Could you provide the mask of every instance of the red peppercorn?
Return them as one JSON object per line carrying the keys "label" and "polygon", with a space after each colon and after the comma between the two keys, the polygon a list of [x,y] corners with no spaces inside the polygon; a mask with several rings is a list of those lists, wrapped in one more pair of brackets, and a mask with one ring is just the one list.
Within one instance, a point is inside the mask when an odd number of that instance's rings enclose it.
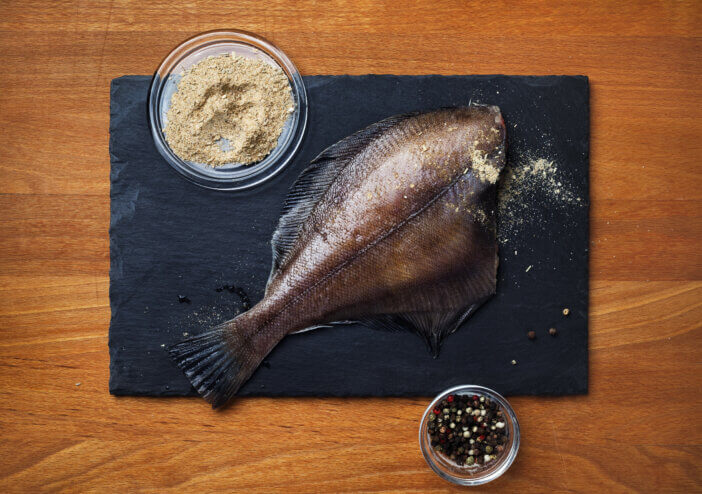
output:
{"label": "red peppercorn", "polygon": [[479,397],[477,395],[473,395],[472,399],[475,401],[479,400]]}
{"label": "red peppercorn", "polygon": [[439,415],[440,414],[440,410],[437,408],[436,407],[433,411],[433,412],[435,415]]}
{"label": "red peppercorn", "polygon": [[450,404],[451,403],[454,401],[454,397],[453,395],[449,395],[447,398],[447,400]]}
{"label": "red peppercorn", "polygon": [[485,438],[485,436],[483,435],[481,435],[477,438],[481,441],[483,441]]}

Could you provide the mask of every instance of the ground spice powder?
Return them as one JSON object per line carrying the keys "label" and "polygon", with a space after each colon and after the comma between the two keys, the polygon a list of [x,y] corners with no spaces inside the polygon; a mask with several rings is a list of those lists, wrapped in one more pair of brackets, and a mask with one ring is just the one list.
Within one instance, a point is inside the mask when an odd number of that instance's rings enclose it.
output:
{"label": "ground spice powder", "polygon": [[209,57],[192,66],[184,73],[172,98],[164,131],[167,142],[175,153],[183,159],[215,167],[230,163],[250,164],[262,160],[275,148],[287,120],[295,109],[289,80],[281,69],[262,60],[240,56],[233,53]]}
{"label": "ground spice powder", "polygon": [[545,205],[550,208],[566,211],[569,206],[585,206],[584,200],[576,195],[573,191],[565,176],[561,174],[556,163],[552,160],[527,154],[519,157],[505,169],[504,175],[498,189],[498,203],[499,213],[498,240],[503,245],[516,241],[523,233],[524,225],[528,223],[535,224],[543,221],[539,214],[536,204]]}

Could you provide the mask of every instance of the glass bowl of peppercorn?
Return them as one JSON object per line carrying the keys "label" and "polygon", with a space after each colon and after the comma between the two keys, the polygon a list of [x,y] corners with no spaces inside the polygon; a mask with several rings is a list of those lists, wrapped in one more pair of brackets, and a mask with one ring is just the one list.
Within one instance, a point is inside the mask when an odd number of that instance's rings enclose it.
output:
{"label": "glass bowl of peppercorn", "polygon": [[515,413],[505,398],[498,393],[488,388],[475,385],[464,385],[449,389],[441,393],[433,400],[424,413],[420,426],[419,435],[420,446],[424,457],[431,468],[441,477],[459,485],[472,486],[487,483],[501,476],[511,465],[516,457],[520,442],[519,426]]}

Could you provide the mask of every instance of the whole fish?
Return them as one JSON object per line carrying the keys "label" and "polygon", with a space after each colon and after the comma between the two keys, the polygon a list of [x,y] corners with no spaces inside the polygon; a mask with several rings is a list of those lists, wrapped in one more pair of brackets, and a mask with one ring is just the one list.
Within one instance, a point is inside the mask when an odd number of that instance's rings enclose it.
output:
{"label": "whole fish", "polygon": [[505,126],[498,106],[470,106],[394,116],[372,125],[329,147],[313,160],[291,188],[272,241],[273,264],[263,300],[248,311],[208,331],[170,347],[170,355],[187,376],[196,390],[215,407],[225,404],[250,377],[270,351],[288,334],[344,321],[359,321],[373,327],[410,329],[424,337],[436,356],[443,338],[451,333],[495,291],[498,258],[495,228],[496,184],[505,162]]}

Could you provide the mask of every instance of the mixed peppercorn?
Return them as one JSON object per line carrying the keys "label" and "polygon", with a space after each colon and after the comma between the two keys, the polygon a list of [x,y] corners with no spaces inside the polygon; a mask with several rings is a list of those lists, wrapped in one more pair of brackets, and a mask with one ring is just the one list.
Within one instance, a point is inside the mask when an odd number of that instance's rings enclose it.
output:
{"label": "mixed peppercorn", "polygon": [[484,396],[472,395],[449,395],[438,403],[429,415],[428,431],[432,448],[459,466],[485,465],[493,461],[504,451],[508,436],[504,412],[498,404]]}

